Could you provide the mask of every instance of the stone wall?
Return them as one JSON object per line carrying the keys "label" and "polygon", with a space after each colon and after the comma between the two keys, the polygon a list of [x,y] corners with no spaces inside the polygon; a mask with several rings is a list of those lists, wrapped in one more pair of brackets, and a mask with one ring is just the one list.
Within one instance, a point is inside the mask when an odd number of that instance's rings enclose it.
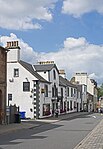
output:
{"label": "stone wall", "polygon": [[6,79],[7,67],[6,69],[7,61],[7,50],[5,48],[1,47],[0,48],[0,124],[1,124],[5,123],[6,117]]}

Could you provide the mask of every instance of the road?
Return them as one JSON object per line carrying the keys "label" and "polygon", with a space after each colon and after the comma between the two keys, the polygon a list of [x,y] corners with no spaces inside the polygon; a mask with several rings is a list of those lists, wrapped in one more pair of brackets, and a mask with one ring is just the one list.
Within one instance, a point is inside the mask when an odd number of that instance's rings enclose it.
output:
{"label": "road", "polygon": [[38,127],[29,129],[16,131],[1,135],[0,138],[0,149],[72,149],[96,126],[100,121],[103,117],[103,115],[99,114],[100,113],[96,113],[94,114],[78,116],[74,118],[67,118],[63,120],[55,122],[56,123],[48,123],[43,125],[43,124]]}

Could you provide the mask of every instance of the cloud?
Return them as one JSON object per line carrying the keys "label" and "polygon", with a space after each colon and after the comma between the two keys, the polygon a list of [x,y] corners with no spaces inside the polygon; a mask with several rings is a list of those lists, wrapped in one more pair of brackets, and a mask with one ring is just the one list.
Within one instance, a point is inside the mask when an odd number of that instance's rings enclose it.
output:
{"label": "cloud", "polygon": [[87,40],[83,37],[79,38],[79,40],[76,39],[71,37],[72,38],[67,38],[64,42],[64,47],[70,50],[71,48],[73,51],[73,47],[75,50],[75,46],[77,48],[78,47],[82,47],[87,44],[89,44],[85,41]]}
{"label": "cloud", "polygon": [[52,9],[54,9],[55,3],[58,1],[56,0],[33,0],[35,1],[31,0],[14,0],[16,1],[8,0],[0,0],[0,6],[3,6],[0,9],[0,27],[2,28],[18,30],[36,29],[40,29],[43,27],[36,21],[40,20],[51,21],[53,17],[52,13]]}
{"label": "cloud", "polygon": [[94,11],[98,12],[99,13],[103,14],[103,0],[97,0],[99,1],[95,0],[64,0],[63,3],[62,9],[62,13],[72,15],[77,18],[81,16],[86,13],[88,13]]}
{"label": "cloud", "polygon": [[21,48],[21,59],[31,63],[34,64],[38,62],[39,61],[46,61],[50,60],[55,61],[59,69],[64,69],[67,75],[66,75],[69,80],[72,76],[73,76],[75,72],[87,72],[90,77],[96,80],[99,84],[102,83],[103,83],[103,45],[96,45],[88,43],[86,39],[84,37],[76,38],[70,37],[65,39],[64,44],[64,45],[62,48],[55,52],[43,53],[39,53],[31,47],[21,39],[17,38],[17,37],[15,34],[11,33],[10,36],[1,36],[0,39],[1,44],[5,47],[7,41],[18,40]]}
{"label": "cloud", "polygon": [[32,47],[31,47],[21,39],[18,38],[15,34],[11,33],[10,36],[1,36],[0,39],[0,44],[4,47],[6,47],[7,42],[10,41],[18,41],[19,43],[19,45],[21,49],[21,54],[20,52],[21,56],[21,59],[31,63],[36,63],[38,61],[39,53],[34,51]]}

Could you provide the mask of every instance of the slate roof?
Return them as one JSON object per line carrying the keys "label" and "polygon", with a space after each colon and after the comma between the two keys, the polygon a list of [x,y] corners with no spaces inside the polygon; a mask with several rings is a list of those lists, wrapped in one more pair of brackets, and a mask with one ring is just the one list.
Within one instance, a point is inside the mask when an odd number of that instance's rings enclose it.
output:
{"label": "slate roof", "polygon": [[57,69],[57,70],[59,74],[59,71],[56,65],[54,64],[37,64],[39,65],[34,65],[34,69],[35,67],[36,71],[40,72],[41,71],[48,71],[52,70],[53,67]]}
{"label": "slate roof", "polygon": [[21,60],[18,62],[27,70],[34,76],[39,80],[42,82],[51,83],[46,80],[35,71],[34,70],[32,65],[28,63]]}
{"label": "slate roof", "polygon": [[66,86],[64,87],[68,86],[72,87],[77,88],[77,86],[73,84],[68,80],[67,79],[62,77],[63,76],[59,76],[59,84],[62,86]]}

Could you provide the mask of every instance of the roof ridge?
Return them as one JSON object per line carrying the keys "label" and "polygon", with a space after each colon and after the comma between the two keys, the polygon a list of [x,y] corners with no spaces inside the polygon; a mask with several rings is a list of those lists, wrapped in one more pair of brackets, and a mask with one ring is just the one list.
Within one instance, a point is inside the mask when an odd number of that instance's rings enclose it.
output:
{"label": "roof ridge", "polygon": [[[40,74],[37,73],[37,71],[34,70],[34,68],[33,68],[32,64],[29,63],[21,60],[19,62],[27,70],[39,80],[43,82],[51,83],[44,79]],[[30,68],[30,67],[32,67]],[[29,66],[28,65],[29,65]],[[32,68],[32,69],[31,68]]]}

